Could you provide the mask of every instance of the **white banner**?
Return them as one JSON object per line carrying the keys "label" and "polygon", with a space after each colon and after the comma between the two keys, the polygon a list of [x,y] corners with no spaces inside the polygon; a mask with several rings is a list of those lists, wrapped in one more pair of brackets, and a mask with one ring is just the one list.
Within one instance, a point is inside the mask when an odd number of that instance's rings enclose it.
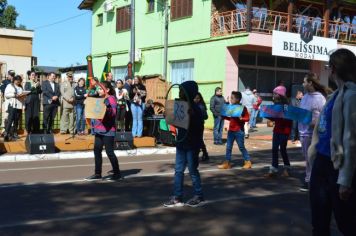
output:
{"label": "white banner", "polygon": [[303,59],[325,61],[329,61],[329,53],[333,50],[337,49],[337,40],[321,37],[313,36],[311,41],[306,43],[302,39],[301,34],[292,33],[277,31],[273,31],[272,38],[272,55],[279,56],[289,57]]}

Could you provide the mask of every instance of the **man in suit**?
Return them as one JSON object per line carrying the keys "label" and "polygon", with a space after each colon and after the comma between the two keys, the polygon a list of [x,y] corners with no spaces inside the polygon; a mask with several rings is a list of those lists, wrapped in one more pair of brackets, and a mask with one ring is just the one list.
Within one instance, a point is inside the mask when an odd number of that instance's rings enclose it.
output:
{"label": "man in suit", "polygon": [[73,80],[73,76],[72,72],[68,72],[66,75],[67,77],[67,81],[62,82],[60,88],[61,97],[62,103],[62,114],[60,124],[60,133],[62,134],[66,134],[68,129],[71,134],[74,134],[74,90],[75,84]]}
{"label": "man in suit", "polygon": [[55,81],[56,75],[52,71],[49,75],[48,80],[47,80],[42,83],[43,99],[43,125],[44,133],[48,134],[52,133],[54,119],[57,113],[58,107],[60,104],[59,100],[60,94],[60,90],[59,86]]}
{"label": "man in suit", "polygon": [[40,114],[40,98],[39,96],[42,92],[39,78],[36,77],[36,73],[34,71],[30,71],[28,72],[29,76],[29,81],[26,82],[24,87],[25,91],[31,91],[29,92],[31,93],[26,96],[25,105],[25,127],[27,131],[28,134],[35,133],[39,133],[40,125],[39,112]]}

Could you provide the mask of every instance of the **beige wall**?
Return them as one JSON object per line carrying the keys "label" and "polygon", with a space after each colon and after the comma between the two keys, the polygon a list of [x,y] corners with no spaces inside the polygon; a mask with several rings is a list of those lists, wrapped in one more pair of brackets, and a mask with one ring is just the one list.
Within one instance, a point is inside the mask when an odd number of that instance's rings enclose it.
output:
{"label": "beige wall", "polygon": [[22,38],[7,36],[0,35],[0,55],[5,55],[20,56],[31,57],[32,55],[32,38]]}

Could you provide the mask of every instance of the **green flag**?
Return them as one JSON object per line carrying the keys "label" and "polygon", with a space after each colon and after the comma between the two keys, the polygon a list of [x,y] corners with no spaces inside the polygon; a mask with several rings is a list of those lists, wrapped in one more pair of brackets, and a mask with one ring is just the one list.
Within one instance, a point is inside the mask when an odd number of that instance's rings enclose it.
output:
{"label": "green flag", "polygon": [[106,81],[106,77],[107,73],[111,72],[111,55],[109,52],[107,55],[107,60],[104,67],[101,78],[100,82]]}

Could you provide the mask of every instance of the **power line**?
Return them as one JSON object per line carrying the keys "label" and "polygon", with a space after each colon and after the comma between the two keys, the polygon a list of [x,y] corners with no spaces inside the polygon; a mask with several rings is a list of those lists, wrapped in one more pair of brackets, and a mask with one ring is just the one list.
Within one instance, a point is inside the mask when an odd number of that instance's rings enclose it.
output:
{"label": "power line", "polygon": [[34,30],[36,30],[52,26],[58,24],[74,19],[89,13],[90,12],[87,12],[74,16],[67,18],[64,19],[56,22],[45,25],[39,26],[40,27],[35,27]]}

